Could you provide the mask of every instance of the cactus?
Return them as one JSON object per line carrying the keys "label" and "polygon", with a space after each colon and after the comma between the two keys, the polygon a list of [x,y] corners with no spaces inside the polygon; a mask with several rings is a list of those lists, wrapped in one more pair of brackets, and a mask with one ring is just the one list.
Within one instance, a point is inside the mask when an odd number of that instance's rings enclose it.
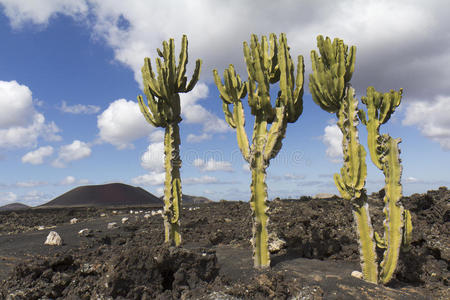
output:
{"label": "cactus", "polygon": [[383,211],[385,215],[384,226],[384,236],[382,237],[375,233],[378,248],[384,248],[384,256],[379,268],[381,268],[379,278],[382,283],[386,283],[390,281],[397,266],[400,249],[402,244],[408,246],[411,237],[412,225],[409,211],[405,210],[400,202],[402,195],[402,188],[400,183],[402,170],[401,161],[399,157],[400,151],[397,145],[402,141],[399,139],[394,139],[387,134],[380,135],[379,128],[388,121],[391,115],[400,104],[402,93],[402,88],[398,93],[392,90],[388,93],[383,94],[378,92],[372,87],[367,87],[367,96],[361,98],[362,102],[366,105],[368,118],[363,110],[359,110],[359,117],[368,130],[368,145],[372,161],[385,174],[385,193],[384,200],[385,206]]}
{"label": "cactus", "polygon": [[[267,212],[267,186],[265,182],[267,168],[271,159],[277,155],[282,146],[282,141],[285,135],[287,124],[295,122],[302,113],[302,108],[304,62],[302,56],[298,56],[296,77],[294,77],[294,65],[290,56],[285,34],[282,33],[277,44],[276,34],[271,34],[269,38],[270,46],[270,53],[267,38],[263,36],[260,44],[256,35],[251,36],[250,48],[245,41],[243,45],[248,75],[248,82],[242,82],[240,76],[236,74],[232,64],[224,72],[224,84],[218,74],[217,70],[213,71],[216,84],[223,102],[223,109],[226,120],[230,127],[236,129],[238,145],[245,160],[249,163],[252,175],[250,204],[253,217],[253,250],[254,266],[258,268],[270,267],[270,256],[268,248],[268,235],[267,226],[269,219]],[[243,107],[241,100],[246,97],[247,93],[251,114],[255,116],[252,142],[250,146],[245,129],[245,119]],[[280,90],[273,108],[270,96],[270,85],[279,82]],[[229,105],[233,106],[231,111]]]}
{"label": "cactus", "polygon": [[[406,249],[411,240],[412,228],[410,212],[403,209],[400,203],[402,192],[400,181],[402,169],[398,146],[401,140],[391,138],[388,134],[380,135],[379,130],[380,125],[386,123],[395,109],[400,103],[402,91],[396,92],[392,90],[388,93],[383,94],[376,92],[372,86],[367,89],[367,97],[362,97],[362,102],[367,106],[368,118],[363,110],[357,110],[358,101],[354,96],[354,91],[349,82],[353,74],[356,48],[352,46],[348,54],[348,47],[339,39],[334,39],[333,44],[328,37],[324,40],[322,36],[318,36],[317,41],[321,56],[320,59],[314,50],[311,54],[313,72],[310,76],[310,90],[314,101],[325,110],[332,113],[337,113],[339,120],[338,125],[343,134],[343,143],[344,165],[341,171],[341,175],[335,174],[335,182],[343,198],[352,201],[353,214],[355,219],[360,248],[361,264],[365,280],[374,283],[380,282],[384,284],[390,281],[397,265],[400,247],[403,243]],[[385,175],[384,237],[380,237],[377,233],[374,234],[370,219],[366,192],[364,188],[366,175],[365,152],[363,146],[359,144],[357,127],[358,121],[357,115],[368,131],[368,144],[371,158],[374,163]],[[382,262],[378,268],[375,246],[385,249]]]}
{"label": "cactus", "polygon": [[163,42],[163,51],[157,49],[159,57],[163,58],[164,62],[159,58],[156,59],[158,77],[156,78],[151,66],[150,58],[145,58],[142,70],[144,90],[147,100],[146,106],[141,95],[137,96],[140,109],[146,120],[153,126],[165,128],[164,143],[165,165],[164,212],[165,241],[177,245],[181,244],[180,223],[181,201],[182,194],[180,172],[181,162],[179,150],[180,143],[179,128],[179,123],[182,120],[180,116],[181,110],[179,93],[186,93],[193,89],[199,78],[201,67],[201,60],[197,60],[193,76],[187,87],[186,66],[188,59],[188,54],[187,49],[188,43],[186,35],[183,34],[178,65],[175,62],[175,48],[173,39]]}
{"label": "cactus", "polygon": [[332,44],[328,37],[324,40],[323,36],[317,36],[317,43],[321,56],[320,58],[314,50],[311,53],[313,74],[310,74],[309,86],[314,102],[328,112],[337,114],[338,120],[337,124],[343,134],[343,152],[344,164],[341,170],[341,174],[334,174],[335,183],[343,198],[351,201],[356,230],[359,242],[361,263],[364,279],[370,282],[377,283],[378,271],[376,260],[375,244],[373,230],[370,218],[366,192],[364,188],[367,170],[365,160],[366,152],[363,146],[359,143],[357,126],[358,122],[358,101],[354,96],[354,90],[351,86],[350,82],[354,69],[356,47],[352,46],[349,50],[342,40],[335,38]]}

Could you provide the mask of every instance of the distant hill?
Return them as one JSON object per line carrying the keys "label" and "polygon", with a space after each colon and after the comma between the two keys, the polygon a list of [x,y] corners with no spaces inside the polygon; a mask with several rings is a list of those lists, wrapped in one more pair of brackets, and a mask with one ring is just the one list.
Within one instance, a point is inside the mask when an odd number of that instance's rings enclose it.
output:
{"label": "distant hill", "polygon": [[162,201],[157,197],[143,189],[139,187],[135,187],[120,183],[112,183],[110,184],[81,186],[73,189],[40,206],[41,207],[76,207],[93,206],[97,207],[106,206],[123,206],[146,205],[157,204],[161,205]]}
{"label": "distant hill", "polygon": [[[182,203],[188,205],[192,204],[209,203],[213,202],[213,201],[205,197],[199,196],[192,196],[184,194],[182,196]],[[164,197],[165,196],[161,196],[160,198],[162,202]]]}
{"label": "distant hill", "polygon": [[11,203],[0,207],[0,211],[9,210],[15,210],[28,209],[31,207],[29,206],[21,203],[17,203],[17,202],[15,203]]}

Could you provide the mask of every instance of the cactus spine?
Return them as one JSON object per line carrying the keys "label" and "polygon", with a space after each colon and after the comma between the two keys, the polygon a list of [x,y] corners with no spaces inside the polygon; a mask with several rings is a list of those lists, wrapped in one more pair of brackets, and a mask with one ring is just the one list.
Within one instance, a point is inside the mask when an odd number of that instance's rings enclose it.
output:
{"label": "cactus spine", "polygon": [[341,174],[334,174],[335,183],[344,199],[351,201],[353,214],[360,247],[361,265],[365,281],[377,283],[378,277],[378,270],[376,262],[375,242],[373,236],[373,230],[370,218],[366,192],[364,188],[367,170],[365,160],[366,152],[363,146],[359,143],[357,126],[358,122],[358,101],[354,96],[354,91],[349,82],[352,76],[354,69],[356,47],[352,46],[348,53],[348,46],[344,44],[342,40],[335,38],[332,44],[328,37],[324,40],[323,36],[317,36],[317,43],[321,57],[313,50],[311,54],[313,74],[310,74],[309,87],[314,101],[323,109],[331,113],[337,113],[338,120],[337,124],[343,135],[343,152],[344,164],[341,170]]}
{"label": "cactus spine", "polygon": [[140,109],[146,120],[153,126],[165,128],[164,143],[165,163],[164,161],[165,170],[164,209],[165,242],[169,242],[178,246],[181,242],[180,223],[181,201],[182,194],[180,172],[181,162],[179,150],[180,143],[179,124],[182,120],[180,116],[181,110],[179,93],[186,93],[193,89],[199,78],[201,67],[201,60],[197,60],[193,76],[187,87],[186,66],[188,59],[188,54],[187,49],[188,43],[186,35],[183,34],[178,66],[175,62],[175,48],[173,39],[163,42],[163,51],[157,49],[159,57],[163,58],[164,62],[159,58],[156,59],[157,70],[158,74],[157,79],[152,69],[150,58],[145,58],[142,70],[144,90],[147,100],[146,106],[141,95],[137,96]]}
{"label": "cactus spine", "polygon": [[378,248],[384,248],[384,256],[379,268],[381,268],[379,278],[382,283],[386,283],[390,281],[397,266],[400,249],[402,244],[409,244],[412,228],[409,210],[405,210],[400,202],[402,196],[401,177],[402,169],[398,145],[402,139],[394,139],[387,134],[380,135],[379,128],[389,120],[391,115],[400,104],[402,93],[402,89],[397,92],[392,90],[383,94],[378,92],[372,87],[367,87],[367,97],[362,97],[362,102],[366,105],[368,118],[363,110],[359,110],[359,115],[362,122],[367,128],[368,132],[368,144],[372,161],[379,169],[383,171],[385,178],[385,193],[384,200],[385,206],[383,211],[385,215],[384,226],[384,235],[382,239],[376,232],[375,236]]}
{"label": "cactus spine", "polygon": [[[276,34],[271,34],[269,38],[270,46],[270,53],[267,38],[263,35],[260,44],[256,35],[252,34],[250,48],[246,42],[243,43],[245,61],[247,66],[248,82],[242,82],[240,76],[236,74],[232,64],[224,72],[224,85],[216,69],[212,72],[222,100],[225,118],[230,127],[236,128],[238,145],[245,160],[249,163],[252,175],[250,204],[253,216],[253,249],[254,267],[270,267],[270,256],[268,248],[268,235],[267,226],[269,219],[267,212],[267,198],[266,171],[271,159],[277,155],[282,146],[282,141],[285,135],[287,124],[295,122],[302,113],[302,108],[304,62],[302,56],[298,56],[297,69],[297,74],[294,78],[294,65],[290,56],[285,34],[282,33],[277,44]],[[250,146],[245,129],[245,119],[243,107],[241,100],[246,97],[247,93],[251,114],[255,116],[252,142]],[[270,85],[279,82],[280,90],[273,108],[270,96]],[[229,105],[233,106],[232,112]]]}

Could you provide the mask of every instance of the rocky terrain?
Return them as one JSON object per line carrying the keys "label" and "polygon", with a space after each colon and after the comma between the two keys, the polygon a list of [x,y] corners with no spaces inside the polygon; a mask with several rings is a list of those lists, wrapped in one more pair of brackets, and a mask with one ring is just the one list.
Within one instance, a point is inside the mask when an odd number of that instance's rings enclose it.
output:
{"label": "rocky terrain", "polygon": [[[163,244],[163,223],[156,207],[124,208],[116,209],[107,207],[85,208],[48,208],[0,212],[0,299],[395,299],[450,299],[448,290],[450,247],[449,226],[450,214],[449,209],[450,191],[445,188],[423,194],[415,194],[402,200],[405,207],[411,210],[414,228],[412,245],[408,252],[401,253],[401,261],[393,281],[387,286],[369,284],[350,275],[353,270],[360,270],[357,243],[353,230],[350,204],[340,198],[275,200],[270,203],[270,230],[273,244],[279,245],[273,252],[270,270],[253,270],[250,240],[251,234],[251,216],[248,202],[218,202],[197,204],[184,207],[182,217],[182,247],[171,247]],[[383,219],[381,194],[370,195],[371,214],[375,230],[381,232]],[[59,246],[43,245],[49,231],[58,231],[64,242]],[[90,231],[80,236],[79,231],[87,227]],[[109,229],[107,225],[113,222],[117,225]],[[70,224],[72,218],[77,218],[78,222]],[[129,220],[121,223],[125,216]]]}

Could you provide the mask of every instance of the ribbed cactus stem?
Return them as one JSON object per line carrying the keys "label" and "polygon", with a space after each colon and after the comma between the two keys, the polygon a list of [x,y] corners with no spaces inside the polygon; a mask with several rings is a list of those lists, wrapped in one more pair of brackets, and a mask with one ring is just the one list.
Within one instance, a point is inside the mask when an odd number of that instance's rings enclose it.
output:
{"label": "ribbed cactus stem", "polygon": [[268,208],[267,201],[267,186],[265,182],[266,176],[266,169],[268,166],[268,161],[265,160],[263,156],[263,151],[266,144],[267,137],[266,122],[262,120],[258,120],[255,124],[255,128],[250,161],[252,177],[251,188],[251,197],[250,204],[254,220],[252,231],[253,235],[252,239],[254,252],[254,267],[270,267],[270,254],[268,248],[268,232],[267,227],[269,219],[267,212]]}
{"label": "ribbed cactus stem", "polygon": [[374,233],[370,217],[366,194],[364,190],[356,201],[356,203],[352,206],[352,210],[355,223],[356,226],[355,231],[357,233],[359,246],[360,258],[360,262],[364,280],[376,284],[378,281],[378,266],[376,260],[377,258],[375,248]]}
{"label": "ribbed cactus stem", "polygon": [[182,196],[180,171],[181,161],[179,151],[180,140],[178,123],[168,124],[168,125],[165,129],[165,172],[164,209],[163,218],[164,216],[165,234],[165,242],[172,242],[177,246],[181,244],[180,221],[181,202]]}
{"label": "ribbed cactus stem", "polygon": [[398,143],[400,143],[401,139],[393,139],[388,136],[384,136],[385,140],[385,146],[386,152],[384,158],[383,172],[385,176],[385,195],[384,200],[385,204],[384,211],[385,216],[384,225],[384,240],[387,246],[384,252],[383,260],[381,263],[380,280],[384,283],[390,282],[398,263],[399,254],[402,243],[404,220],[403,221],[404,209],[400,202],[402,195],[402,187],[400,183],[401,178],[402,168],[400,163]]}

